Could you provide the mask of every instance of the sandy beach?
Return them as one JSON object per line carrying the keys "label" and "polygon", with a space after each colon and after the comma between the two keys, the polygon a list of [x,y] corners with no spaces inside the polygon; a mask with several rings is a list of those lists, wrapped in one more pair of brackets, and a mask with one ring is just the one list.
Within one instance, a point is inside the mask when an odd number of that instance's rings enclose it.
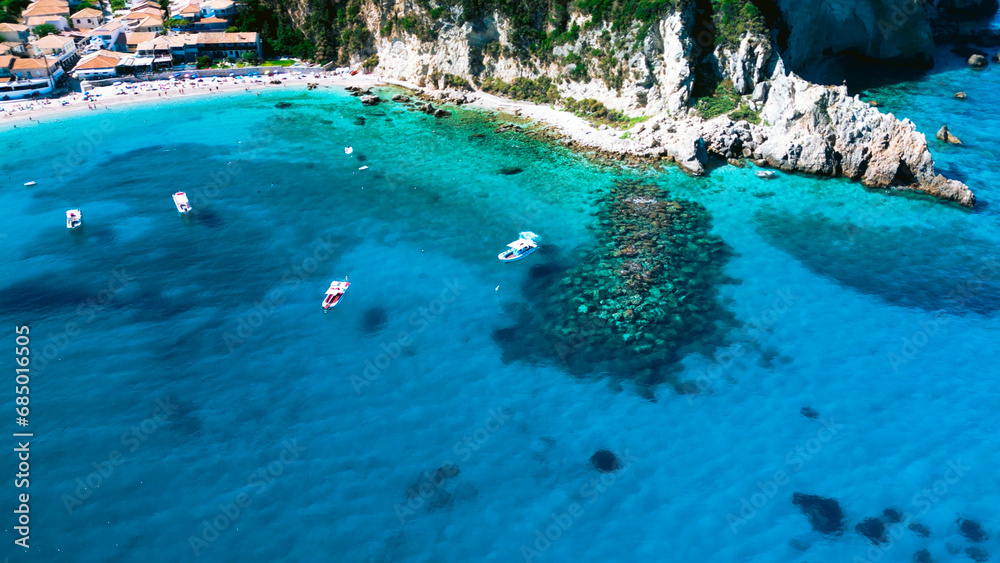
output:
{"label": "sandy beach", "polygon": [[[162,80],[98,87],[89,92],[89,99],[77,92],[63,98],[26,101],[11,101],[0,104],[0,130],[41,124],[58,117],[89,111],[106,111],[124,106],[157,102],[162,103],[202,96],[237,95],[257,96],[268,92],[289,89],[305,89],[310,82],[329,87],[358,86],[362,87],[399,86],[413,91],[433,94],[442,92],[404,81],[368,75],[331,74],[301,75],[286,74],[273,77],[218,77],[213,83],[212,78],[203,78],[201,82],[194,80]],[[467,93],[465,106],[511,114],[551,126],[567,138],[584,145],[622,153],[628,152],[631,141],[620,139],[621,131],[614,129],[600,130],[574,114],[547,106],[524,101],[514,101],[479,91]],[[280,79],[282,84],[270,84],[273,79]]]}
{"label": "sandy beach", "polygon": [[[328,75],[282,75],[274,77],[219,77],[214,83],[211,77],[198,80],[161,80],[123,84],[119,86],[105,86],[92,89],[88,94],[89,100],[80,93],[73,93],[69,96],[57,99],[23,100],[0,103],[0,128],[9,123],[23,126],[23,122],[42,122],[55,116],[84,111],[102,111],[117,107],[142,103],[189,99],[193,97],[240,93],[254,95],[273,90],[306,88],[307,83],[316,83],[327,86],[344,86],[349,85],[374,86],[380,83],[369,76],[346,77],[332,74]],[[270,84],[271,79],[281,79],[282,84]]]}

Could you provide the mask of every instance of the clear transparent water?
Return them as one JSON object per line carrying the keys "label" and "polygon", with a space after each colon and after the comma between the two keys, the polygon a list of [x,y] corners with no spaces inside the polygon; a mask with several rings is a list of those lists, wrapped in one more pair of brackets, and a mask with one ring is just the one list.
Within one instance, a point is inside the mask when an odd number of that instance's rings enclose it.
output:
{"label": "clear transparent water", "polygon": [[[763,183],[749,170],[721,167],[705,178],[604,168],[522,136],[493,134],[493,125],[471,111],[440,122],[394,105],[363,109],[356,100],[331,90],[197,101],[69,117],[0,133],[4,267],[0,280],[0,314],[6,326],[30,324],[36,364],[32,385],[32,561],[181,560],[502,561],[525,560],[840,561],[871,557],[868,543],[852,526],[892,505],[932,529],[927,539],[907,531],[880,555],[884,561],[906,561],[921,547],[943,561],[967,546],[953,522],[960,514],[997,533],[996,381],[1000,270],[988,269],[1000,246],[996,208],[996,142],[986,124],[996,122],[998,76],[993,68],[973,75],[957,61],[920,80],[873,93],[932,137],[943,119],[966,145],[934,148],[941,170],[970,184],[983,202],[972,212],[935,202],[871,192],[848,182],[788,175]],[[716,232],[736,250],[722,298],[744,327],[733,331],[727,348],[693,353],[684,359],[684,379],[702,382],[703,394],[682,397],[665,387],[652,402],[597,376],[583,381],[547,364],[504,363],[491,331],[510,324],[504,306],[518,301],[530,267],[551,260],[573,261],[593,244],[595,200],[622,175],[639,175],[711,210]],[[795,490],[839,499],[849,531],[835,540],[817,535],[790,499]],[[544,235],[545,249],[519,264],[498,264],[494,255],[525,228]],[[587,459],[601,447],[618,451],[628,466],[602,484]],[[319,306],[330,280],[346,275],[353,284],[341,305],[326,315]],[[949,461],[969,467],[932,503],[919,494],[945,475]],[[460,468],[422,500],[407,494],[448,463]],[[85,230],[67,234],[63,213],[73,206],[84,210]],[[179,219],[169,196],[187,190],[196,213]],[[8,516],[4,552],[20,557]],[[970,94],[964,105],[948,96],[960,88]],[[820,413],[815,421],[799,414],[806,405]],[[17,491],[9,480],[3,489],[12,503]],[[105,128],[97,144],[85,140]]]}

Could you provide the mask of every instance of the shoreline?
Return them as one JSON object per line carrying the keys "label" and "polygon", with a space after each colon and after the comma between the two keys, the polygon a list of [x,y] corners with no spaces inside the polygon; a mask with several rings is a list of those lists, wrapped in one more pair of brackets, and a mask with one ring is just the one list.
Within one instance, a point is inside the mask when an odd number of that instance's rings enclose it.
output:
{"label": "shoreline", "polygon": [[[0,104],[0,131],[14,128],[23,124],[41,124],[55,117],[75,115],[87,112],[89,104],[98,107],[89,111],[101,111],[153,102],[168,103],[172,101],[194,99],[222,94],[244,93],[249,96],[275,90],[291,89],[304,89],[308,83],[317,83],[323,86],[343,86],[354,85],[375,87],[383,83],[367,77],[346,77],[335,75],[303,75],[303,77],[284,80],[282,85],[270,84],[266,81],[243,81],[225,77],[216,82],[179,81],[173,86],[170,80],[128,83],[120,87],[108,86],[94,88],[89,94],[101,94],[96,100],[86,101],[80,92],[58,99],[50,99],[10,101]],[[124,87],[129,93],[122,95],[117,92]],[[63,106],[62,101],[70,102]]]}
{"label": "shoreline", "polygon": [[[903,136],[908,149],[926,153],[930,164],[913,186],[891,186],[885,179],[892,175],[894,159],[906,160],[905,152],[896,148],[879,157],[878,167],[868,167],[859,161],[852,172],[826,169],[811,162],[788,162],[782,155],[789,150],[784,144],[800,142],[794,136],[780,138],[798,125],[789,120],[782,128],[734,122],[725,115],[708,120],[689,116],[679,119],[656,115],[627,129],[627,138],[622,130],[605,125],[596,126],[571,112],[527,101],[511,100],[479,90],[470,91],[422,87],[407,81],[375,75],[322,74],[245,79],[221,76],[217,81],[161,80],[95,88],[89,94],[100,94],[96,101],[88,102],[78,93],[57,102],[53,100],[6,102],[0,120],[0,132],[20,126],[42,124],[60,116],[70,116],[88,110],[88,103],[101,111],[158,101],[163,103],[212,95],[241,93],[257,96],[276,89],[301,90],[311,83],[329,87],[399,87],[407,90],[419,98],[438,103],[512,115],[545,127],[552,141],[578,152],[596,151],[597,156],[624,164],[673,162],[683,172],[693,176],[705,176],[709,157],[716,156],[732,164],[736,161],[748,161],[757,167],[822,176],[840,177],[853,183],[890,192],[919,191],[944,201],[953,201],[967,207],[974,206],[975,196],[964,184],[936,175],[925,137],[890,114],[882,114],[868,104],[846,94],[846,89],[812,85],[793,75],[780,77],[786,84],[786,89],[820,89],[840,99],[851,113],[857,108],[870,113],[871,129],[884,129],[890,137]],[[853,154],[865,145],[837,147]],[[836,131],[838,137],[850,138],[849,131]],[[866,176],[873,170],[878,171],[872,180]],[[268,82],[283,78],[280,85]],[[21,106],[15,113],[9,109]]]}
{"label": "shoreline", "polygon": [[[90,94],[101,94],[96,100],[87,102],[79,92],[68,97],[53,99],[11,101],[0,104],[0,131],[26,125],[42,124],[53,118],[66,117],[93,111],[102,111],[157,102],[166,103],[222,94],[242,93],[253,95],[276,90],[305,88],[308,83],[317,83],[321,86],[339,87],[356,86],[370,88],[394,86],[431,98],[442,104],[455,105],[455,100],[441,99],[441,95],[464,94],[467,100],[460,105],[484,110],[510,114],[551,127],[566,137],[565,141],[571,141],[590,148],[608,150],[608,145],[614,145],[614,152],[629,154],[632,143],[619,138],[621,130],[610,128],[601,130],[575,114],[548,106],[526,101],[509,100],[480,90],[460,93],[454,90],[435,90],[404,81],[371,75],[346,76],[342,75],[305,75],[301,78],[283,80],[283,85],[270,84],[263,80],[259,82],[241,81],[226,77],[216,82],[194,82],[187,80],[176,83],[183,84],[183,94],[179,85],[164,89],[169,84],[169,80],[129,83],[121,87],[106,86],[93,89]],[[127,86],[129,94],[119,95],[117,91]],[[98,109],[88,109],[92,104]]]}

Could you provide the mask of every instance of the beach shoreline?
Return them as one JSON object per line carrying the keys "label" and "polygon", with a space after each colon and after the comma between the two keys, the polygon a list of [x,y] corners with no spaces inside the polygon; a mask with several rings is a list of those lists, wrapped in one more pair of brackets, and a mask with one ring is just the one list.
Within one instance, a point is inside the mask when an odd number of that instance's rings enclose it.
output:
{"label": "beach shoreline", "polygon": [[[157,102],[164,103],[214,96],[241,94],[255,96],[274,91],[305,89],[311,82],[327,87],[344,87],[353,86],[366,88],[395,87],[430,96],[453,93],[449,90],[434,90],[401,80],[387,79],[373,75],[306,75],[289,79],[287,74],[281,85],[269,83],[273,78],[261,77],[258,81],[238,80],[226,77],[214,82],[177,81],[163,80],[99,87],[90,91],[91,96],[101,94],[89,102],[79,92],[63,98],[6,102],[0,105],[6,111],[0,112],[0,131],[43,124],[93,111],[106,111]],[[480,91],[465,93],[468,99],[463,107],[508,114],[551,127],[567,139],[584,146],[606,150],[612,145],[614,152],[629,153],[628,143],[618,138],[621,132],[615,129],[600,130],[585,120],[569,112],[531,102],[510,100]],[[443,100],[438,103],[455,105],[454,101]]]}

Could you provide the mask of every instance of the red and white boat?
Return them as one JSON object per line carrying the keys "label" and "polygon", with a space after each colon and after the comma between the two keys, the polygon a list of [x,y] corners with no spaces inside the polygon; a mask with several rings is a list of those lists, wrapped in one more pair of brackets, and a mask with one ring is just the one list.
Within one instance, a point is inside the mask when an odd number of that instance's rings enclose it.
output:
{"label": "red and white boat", "polygon": [[187,214],[192,210],[185,192],[176,192],[173,196],[173,200],[177,209],[180,214]]}
{"label": "red and white boat", "polygon": [[82,212],[78,209],[74,209],[66,211],[66,225],[68,229],[76,229],[82,226]]}
{"label": "red and white boat", "polygon": [[333,281],[326,293],[326,296],[323,302],[323,308],[326,310],[339,304],[341,298],[346,292],[350,284],[345,277],[345,281]]}

